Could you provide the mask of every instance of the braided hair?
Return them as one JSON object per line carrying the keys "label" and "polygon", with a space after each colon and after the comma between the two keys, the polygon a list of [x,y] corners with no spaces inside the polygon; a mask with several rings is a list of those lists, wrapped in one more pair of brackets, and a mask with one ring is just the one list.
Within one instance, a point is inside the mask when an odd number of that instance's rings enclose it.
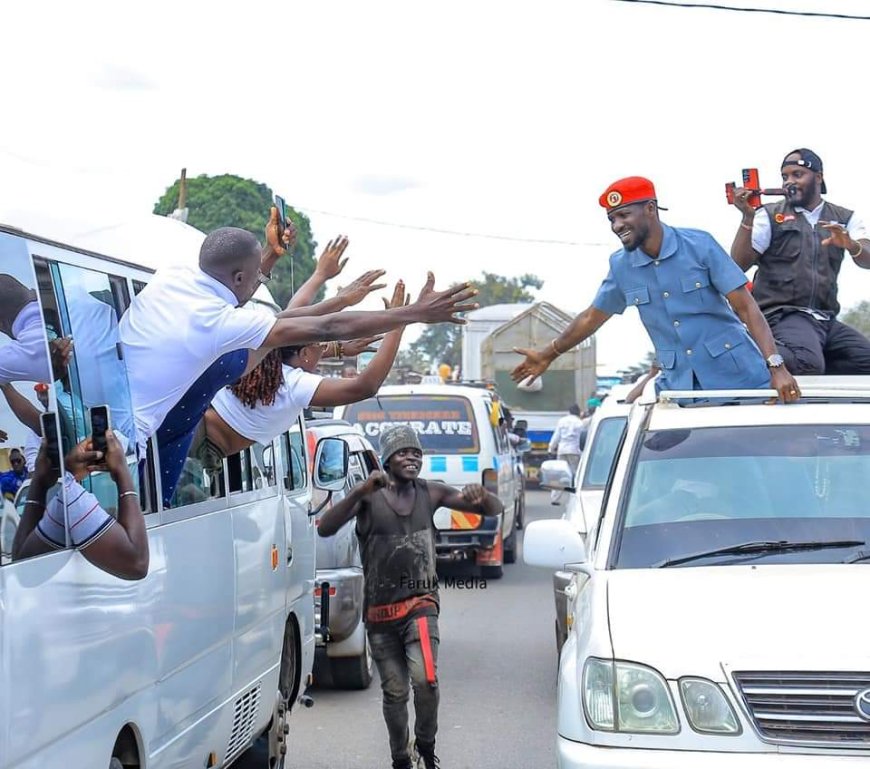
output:
{"label": "braided hair", "polygon": [[281,349],[273,349],[268,353],[257,367],[230,387],[234,395],[246,406],[253,409],[261,402],[267,406],[273,404],[278,390],[283,382],[282,359]]}

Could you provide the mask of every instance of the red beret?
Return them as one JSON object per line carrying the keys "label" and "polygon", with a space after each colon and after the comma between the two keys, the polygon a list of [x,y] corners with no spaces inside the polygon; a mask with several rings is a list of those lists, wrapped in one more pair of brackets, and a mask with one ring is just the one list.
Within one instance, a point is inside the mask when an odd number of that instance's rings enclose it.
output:
{"label": "red beret", "polygon": [[631,204],[657,199],[655,188],[651,181],[643,177],[634,176],[621,179],[611,184],[599,198],[599,204],[609,212]]}

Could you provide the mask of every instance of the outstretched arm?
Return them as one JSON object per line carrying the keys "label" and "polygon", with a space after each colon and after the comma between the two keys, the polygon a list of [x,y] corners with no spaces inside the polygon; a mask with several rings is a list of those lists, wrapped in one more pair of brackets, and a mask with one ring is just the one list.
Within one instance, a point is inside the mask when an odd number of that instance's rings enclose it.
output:
{"label": "outstretched arm", "polygon": [[326,282],[340,274],[347,262],[347,258],[342,256],[349,243],[348,239],[344,236],[339,236],[334,240],[330,241],[319,258],[317,265],[311,277],[294,293],[289,302],[286,309],[291,309],[311,305],[316,295]]}
{"label": "outstretched arm", "polygon": [[433,291],[434,275],[429,272],[429,277],[422,293],[416,302],[406,307],[372,312],[339,312],[318,317],[286,318],[278,319],[261,347],[268,348],[309,344],[322,341],[361,338],[391,331],[409,324],[418,322],[429,323],[449,322],[463,325],[464,319],[456,317],[457,313],[466,312],[477,308],[476,304],[465,303],[478,292],[465,283],[440,292]]}
{"label": "outstretched arm", "polygon": [[611,316],[592,305],[576,317],[564,332],[547,346],[538,350],[515,348],[515,352],[525,356],[525,360],[512,371],[511,378],[516,382],[521,382],[527,379],[531,382],[541,375],[557,357],[579,344],[597,331]]}
{"label": "outstretched arm", "polygon": [[40,412],[35,406],[22,395],[9,383],[0,384],[0,389],[3,393],[11,410],[18,420],[36,434],[41,436],[42,432],[40,421]]}
{"label": "outstretched arm", "polygon": [[435,508],[443,506],[465,512],[476,513],[488,516],[496,516],[502,513],[504,509],[500,500],[493,494],[487,491],[480,484],[471,484],[464,487],[461,491],[453,487],[438,483],[429,483],[428,486],[432,503]]}
{"label": "outstretched arm", "polygon": [[[371,397],[376,394],[392,367],[399,348],[404,327],[388,333],[372,360],[359,376],[350,379],[326,378],[318,386],[311,403],[315,406],[333,406],[349,404]],[[384,300],[388,309],[406,306],[404,285],[400,280],[395,289],[391,303]]]}
{"label": "outstretched arm", "polygon": [[335,296],[313,305],[289,306],[283,311],[277,314],[278,318],[317,316],[338,312],[361,302],[372,292],[384,288],[387,284],[374,282],[385,274],[385,270],[373,270],[365,273],[346,287],[341,289]]}

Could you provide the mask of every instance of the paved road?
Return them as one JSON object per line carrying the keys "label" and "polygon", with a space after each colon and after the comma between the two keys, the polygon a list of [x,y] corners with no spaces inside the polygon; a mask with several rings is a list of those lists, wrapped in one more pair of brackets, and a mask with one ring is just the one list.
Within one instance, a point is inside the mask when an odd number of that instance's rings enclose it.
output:
{"label": "paved road", "polygon": [[[555,704],[556,664],[550,572],[524,565],[519,563],[506,567],[504,579],[487,582],[486,589],[442,588],[441,641],[439,668],[441,695],[438,753],[444,769],[548,769],[555,766]],[[293,769],[387,769],[391,766],[385,725],[382,719],[378,678],[367,691],[336,691],[325,688],[313,688],[314,708],[295,710],[291,723],[290,743]],[[549,505],[546,493],[529,491],[527,520],[557,516],[560,510]],[[238,769],[264,769],[266,762],[262,756],[248,755]],[[450,569],[443,574],[461,576],[463,572]]]}

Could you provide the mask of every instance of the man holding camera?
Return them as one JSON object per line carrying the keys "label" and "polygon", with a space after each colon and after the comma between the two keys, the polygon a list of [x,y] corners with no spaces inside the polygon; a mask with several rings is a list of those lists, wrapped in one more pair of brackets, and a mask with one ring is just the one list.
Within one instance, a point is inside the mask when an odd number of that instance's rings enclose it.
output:
{"label": "man holding camera", "polygon": [[837,278],[847,251],[859,268],[870,269],[870,239],[862,219],[851,210],[824,200],[821,196],[827,192],[821,158],[810,150],[803,148],[786,154],[781,166],[785,200],[754,209],[750,202],[751,191],[744,188],[735,189],[734,204],[744,215],[731,249],[732,258],[744,272],[757,263],[752,293],[771,327],[778,349],[790,371],[796,374],[870,374],[870,341],[856,330],[836,320],[840,307],[837,297]]}

